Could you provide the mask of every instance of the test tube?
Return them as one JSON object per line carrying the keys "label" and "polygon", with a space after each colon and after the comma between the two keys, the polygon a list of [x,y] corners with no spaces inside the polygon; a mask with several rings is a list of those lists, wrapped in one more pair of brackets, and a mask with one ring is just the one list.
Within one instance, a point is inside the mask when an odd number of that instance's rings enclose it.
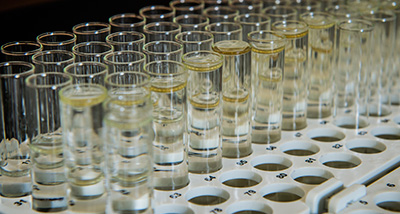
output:
{"label": "test tube", "polygon": [[334,56],[335,40],[335,21],[334,17],[327,13],[321,12],[312,12],[308,13],[305,13],[300,16],[300,19],[307,23],[309,27],[309,62],[308,74],[309,78],[307,108],[307,118],[317,118],[319,119],[331,116],[333,104],[333,88],[334,60],[335,54]]}
{"label": "test tube", "polygon": [[228,6],[229,2],[229,0],[203,0],[205,4],[205,7],[203,8],[206,8],[214,6]]}
{"label": "test tube", "polygon": [[289,20],[296,20],[297,18],[298,11],[294,8],[290,6],[286,5],[275,5],[273,6],[267,7],[263,9],[262,13],[268,15],[271,19],[271,24],[278,21]]}
{"label": "test tube", "polygon": [[260,0],[232,0],[229,2],[229,6],[239,11],[239,14],[260,13],[263,8],[263,2]]}
{"label": "test tube", "polygon": [[179,24],[181,27],[181,32],[190,31],[204,31],[206,25],[207,26],[209,23],[209,19],[203,15],[197,14],[183,14],[185,15],[176,16],[173,20],[173,22]]}
{"label": "test tube", "polygon": [[180,33],[181,32],[181,28],[179,24],[172,22],[156,22],[154,23],[150,23],[145,25],[144,28],[144,32],[146,36],[146,41],[148,42],[165,40],[166,41],[173,41],[176,35]]}
{"label": "test tube", "polygon": [[201,0],[171,0],[169,4],[171,8],[174,8],[176,12],[176,16],[187,14],[201,14],[204,8],[204,2]]}
{"label": "test tube", "polygon": [[105,55],[104,59],[104,63],[109,66],[108,67],[108,72],[109,74],[117,72],[132,71],[143,71],[146,60],[146,57],[144,53],[135,51],[116,51],[118,52],[113,52],[106,55]]}
{"label": "test tube", "polygon": [[251,124],[252,130],[251,134],[253,143],[262,144],[275,143],[281,139],[282,112],[283,92],[283,83],[286,39],[284,35],[271,31],[257,31],[249,33],[248,37],[252,50],[252,78],[252,111]]}
{"label": "test tube", "polygon": [[32,63],[32,57],[34,54],[43,50],[43,48],[41,44],[33,41],[19,41],[15,42],[12,42],[6,43],[1,46],[2,60],[5,61],[23,61]]}
{"label": "test tube", "polygon": [[143,33],[132,31],[125,31],[123,32],[117,32],[109,34],[106,38],[106,42],[111,45],[113,46],[114,51],[122,51],[126,50],[135,51],[142,51],[143,46],[145,43],[145,36]]}
{"label": "test tube", "polygon": [[335,92],[334,110],[332,115],[334,124],[342,128],[353,129],[357,130],[369,126],[368,115],[369,84],[370,78],[369,71],[371,59],[371,52],[373,24],[368,21],[358,19],[342,20],[337,25],[337,35],[338,39],[337,52],[335,82],[336,94]]}
{"label": "test tube", "polygon": [[288,1],[286,0],[262,0],[263,5],[263,9],[264,9],[271,6],[283,5],[287,5],[288,3]]}
{"label": "test tube", "polygon": [[210,173],[215,172],[222,168],[222,153],[221,148],[222,140],[220,134],[222,114],[222,74],[223,56],[215,52],[209,51],[200,51],[196,52],[190,52],[183,55],[182,60],[188,70],[189,75],[188,80],[187,90],[188,140],[188,162],[189,172],[194,173]]}
{"label": "test tube", "polygon": [[290,1],[288,5],[296,9],[298,13],[299,19],[301,14],[309,12],[317,12],[321,11],[321,1],[319,0],[298,0],[294,1]]}
{"label": "test tube", "polygon": [[172,41],[153,41],[155,42],[150,42],[145,44],[143,48],[143,53],[147,54],[146,55],[146,58],[148,63],[153,61],[166,60],[171,60],[180,62],[183,51],[183,47],[180,43]]}
{"label": "test tube", "polygon": [[140,9],[139,12],[140,15],[145,18],[146,22],[147,25],[147,23],[158,22],[172,22],[174,17],[175,17],[175,9],[167,6],[161,5],[149,5],[151,6],[146,6]]}
{"label": "test tube", "polygon": [[139,15],[132,13],[123,13],[121,14],[117,14],[112,16],[108,19],[111,29],[110,28],[110,33],[120,32],[125,31],[130,31],[143,32],[143,26],[144,26],[146,22],[145,18]]}
{"label": "test tube", "polygon": [[224,62],[222,78],[222,121],[221,126],[222,148],[222,157],[237,158],[248,156],[252,153],[251,142],[251,129],[250,125],[251,111],[251,55],[251,50],[250,46],[247,42],[239,40],[223,40],[214,43],[212,50],[224,56]]}
{"label": "test tube", "polygon": [[75,84],[97,84],[104,85],[104,79],[108,72],[108,67],[107,65],[103,63],[86,61],[84,62],[79,62],[71,64],[64,68],[64,72],[72,76],[74,85]]}
{"label": "test tube", "polygon": [[59,91],[67,87],[72,84],[72,78],[68,74],[57,72],[48,72],[46,73],[34,74],[28,77],[26,81],[27,85],[32,91],[32,99],[35,100],[35,104],[30,106],[32,115],[31,125],[35,127],[29,147],[31,152],[32,164],[31,172],[32,178],[32,209],[39,212],[56,212],[63,211],[68,209],[68,200],[67,193],[68,189],[67,180],[65,174],[65,154],[63,148],[63,143],[61,123],[61,115],[59,99]]}
{"label": "test tube", "polygon": [[360,18],[360,13],[356,11],[356,10],[354,7],[342,4],[338,5],[330,6],[326,8],[325,7],[325,11],[335,17],[335,18],[337,22],[343,20],[349,19]]}
{"label": "test tube", "polygon": [[389,115],[392,111],[390,107],[391,103],[390,98],[390,83],[392,76],[391,66],[393,54],[395,43],[396,17],[393,11],[387,10],[377,10],[372,12],[362,14],[362,19],[372,22],[374,25],[374,29],[372,33],[372,38],[373,42],[371,48],[373,49],[370,68],[371,79],[370,90],[371,96],[368,102],[369,104],[369,114],[373,117],[380,117]]}
{"label": "test tube", "polygon": [[186,100],[187,68],[181,62],[163,60],[164,61],[156,61],[148,63],[145,67],[145,72],[151,76],[150,87],[153,105],[153,126],[155,134],[155,138],[153,142],[154,171],[153,175],[154,185],[154,189],[165,190],[175,190],[180,189],[188,185],[189,181],[186,150],[187,140],[186,134],[187,134]]}
{"label": "test tube", "polygon": [[120,72],[108,75],[105,80],[108,91],[109,101],[105,103],[108,107],[103,120],[103,129],[106,163],[106,176],[109,195],[107,203],[111,210],[110,213],[152,213],[153,183],[152,181],[153,167],[152,155],[154,135],[152,120],[153,109],[150,97],[150,77],[143,72]]}
{"label": "test tube", "polygon": [[238,15],[239,15],[239,11],[236,9],[232,8],[228,6],[212,6],[214,7],[210,7],[206,8],[203,12],[203,15],[207,17],[209,19],[210,25],[211,23],[226,22],[233,22],[235,17]]}
{"label": "test tube", "polygon": [[93,61],[99,62],[103,62],[104,56],[109,53],[113,52],[113,46],[105,42],[84,42],[75,45],[72,51],[76,58],[76,62]]}
{"label": "test tube", "polygon": [[211,50],[213,42],[213,34],[209,32],[203,31],[189,31],[185,32],[182,32],[176,36],[175,40],[183,46],[183,53],[186,53],[194,51],[207,50]]}
{"label": "test tube", "polygon": [[76,35],[71,32],[63,31],[56,31],[52,32],[48,32],[38,35],[35,40],[43,46],[43,50],[61,50],[72,51],[72,47],[76,44]]}
{"label": "test tube", "polygon": [[0,175],[0,195],[6,198],[23,197],[31,194],[32,187],[31,182],[30,169],[31,163],[28,144],[31,139],[32,133],[31,115],[30,111],[35,102],[32,98],[31,90],[27,88],[25,80],[34,73],[34,65],[30,63],[21,61],[0,62],[0,84],[1,88],[0,93],[0,124],[1,128],[0,151]]}
{"label": "test tube", "polygon": [[214,37],[214,43],[216,43],[220,41],[229,40],[242,40],[242,28],[240,24],[232,22],[221,22],[219,23],[213,23],[206,26],[206,31],[208,31],[212,33]]}
{"label": "test tube", "polygon": [[279,21],[272,24],[272,29],[286,36],[287,44],[285,54],[285,72],[283,82],[283,95],[282,118],[282,130],[289,131],[301,130],[307,126],[307,95],[308,75],[306,75],[308,59],[308,28],[307,24],[301,21],[288,20],[286,21]]}
{"label": "test tube", "polygon": [[270,30],[271,22],[271,18],[268,16],[264,14],[256,13],[251,13],[247,14],[243,14],[235,17],[234,21],[242,26],[242,37],[243,41],[247,41],[248,43],[248,34],[251,32],[255,31]]}
{"label": "test tube", "polygon": [[110,24],[102,22],[86,22],[84,23],[80,23],[74,26],[73,26],[72,30],[73,32],[76,36],[76,44],[78,44],[84,42],[89,42],[93,41],[104,42],[106,41],[106,36],[110,34],[111,27]]}
{"label": "test tube", "polygon": [[74,63],[75,59],[75,55],[70,51],[60,50],[51,50],[49,51],[42,51],[37,53],[32,56],[32,61],[35,65],[35,73],[50,72],[63,72],[63,70],[66,66],[71,64]]}
{"label": "test tube", "polygon": [[105,199],[106,195],[104,173],[104,161],[103,142],[101,136],[102,122],[103,116],[102,103],[107,97],[107,91],[103,86],[96,84],[74,84],[61,89],[59,93],[60,101],[62,136],[64,146],[65,172],[68,182],[69,191],[68,200],[73,202],[74,206],[69,207],[71,212],[86,212],[97,213],[104,212],[105,208]]}

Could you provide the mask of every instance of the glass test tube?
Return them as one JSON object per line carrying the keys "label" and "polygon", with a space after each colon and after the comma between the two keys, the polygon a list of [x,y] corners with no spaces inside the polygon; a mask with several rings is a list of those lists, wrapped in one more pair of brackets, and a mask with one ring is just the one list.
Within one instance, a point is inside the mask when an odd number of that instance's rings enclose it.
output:
{"label": "glass test tube", "polygon": [[271,6],[275,6],[282,5],[280,6],[284,5],[283,6],[288,4],[288,1],[286,0],[262,0],[263,5],[263,9],[264,9]]}
{"label": "glass test tube", "polygon": [[125,13],[121,14],[118,14],[111,16],[108,20],[111,27],[110,33],[121,32],[126,31],[130,31],[143,32],[143,26],[144,26],[146,22],[145,18],[139,15],[131,13]]}
{"label": "glass test tube", "polygon": [[215,7],[210,7],[206,8],[203,12],[203,15],[207,17],[209,19],[209,23],[228,22],[233,22],[235,17],[238,15],[239,15],[239,11],[236,9],[232,8],[228,6],[213,6]]}
{"label": "glass test tube", "polygon": [[185,32],[182,32],[175,37],[175,40],[183,46],[183,53],[186,53],[194,51],[207,50],[211,50],[213,42],[213,34],[209,32],[205,31],[189,31]]}
{"label": "glass test tube", "polygon": [[309,62],[308,74],[309,78],[307,108],[307,118],[325,118],[331,116],[333,104],[333,89],[334,61],[335,33],[335,21],[334,17],[327,13],[321,12],[312,12],[308,13],[305,13],[300,16],[300,19],[308,24],[309,28]]}
{"label": "glass test tube", "polygon": [[63,72],[63,70],[66,66],[71,64],[74,63],[75,59],[75,55],[70,51],[60,50],[51,50],[49,51],[42,51],[37,53],[32,56],[32,61],[35,65],[35,73],[50,72]]}
{"label": "glass test tube", "polygon": [[107,108],[107,112],[104,117],[103,122],[103,128],[107,171],[106,172],[107,186],[109,194],[108,201],[108,207],[110,207],[113,213],[152,213],[152,208],[153,186],[152,179],[153,169],[152,152],[154,136],[152,117],[153,109],[150,97],[150,77],[146,74],[142,72],[120,72],[111,74],[106,77],[106,84],[110,101],[106,102]]}
{"label": "glass test tube", "polygon": [[249,33],[255,31],[270,30],[271,21],[270,17],[264,14],[256,13],[251,13],[247,14],[243,14],[235,17],[234,21],[242,26],[242,37],[243,41],[247,41],[248,43],[248,37],[247,37]]}
{"label": "glass test tube", "polygon": [[153,41],[155,42],[150,42],[145,44],[143,47],[143,53],[147,54],[146,55],[146,58],[148,63],[154,61],[167,60],[171,60],[180,62],[183,51],[183,47],[180,43],[172,41]]}
{"label": "glass test tube", "polygon": [[341,21],[337,24],[337,39],[338,43],[336,53],[337,57],[336,62],[335,86],[336,90],[335,96],[333,116],[333,123],[341,128],[354,129],[358,130],[369,125],[368,116],[369,115],[368,111],[369,85],[370,77],[368,69],[370,68],[372,39],[373,23],[364,20],[353,19]]}
{"label": "glass test tube", "polygon": [[30,107],[34,105],[35,101],[31,95],[31,91],[27,88],[25,80],[34,73],[34,65],[30,63],[21,61],[0,62],[0,124],[1,128],[0,151],[0,195],[3,197],[22,197],[31,194],[32,189],[30,173],[31,163],[28,146],[28,142],[31,140],[32,130],[29,129],[35,126],[31,122]]}
{"label": "glass test tube", "polygon": [[208,31],[212,33],[214,37],[214,43],[221,41],[228,40],[238,40],[238,41],[242,40],[242,28],[240,24],[232,22],[222,22],[218,23],[213,23],[206,26],[206,31]]}
{"label": "glass test tube", "polygon": [[146,19],[146,23],[159,22],[172,22],[174,17],[175,17],[175,9],[167,6],[161,5],[152,5],[141,8],[139,11],[139,14]]}
{"label": "glass test tube", "polygon": [[273,6],[267,7],[261,12],[264,14],[268,15],[271,19],[271,24],[278,21],[289,20],[296,20],[297,18],[298,11],[294,8],[287,5],[277,5]]}
{"label": "glass test tube", "polygon": [[181,27],[181,32],[190,31],[204,31],[206,26],[209,24],[209,19],[203,15],[197,14],[183,14],[185,15],[176,16],[173,20],[173,22],[179,24]]}
{"label": "glass test tube", "polygon": [[99,62],[103,62],[103,59],[106,54],[113,52],[113,46],[105,42],[84,42],[75,45],[72,51],[76,58],[76,62],[93,61]]}
{"label": "glass test tube", "polygon": [[294,1],[290,1],[288,5],[296,9],[298,13],[298,17],[299,16],[304,13],[311,12],[316,12],[321,11],[321,1],[319,0],[298,0]]}
{"label": "glass test tube", "polygon": [[284,34],[287,40],[287,44],[285,54],[285,71],[283,83],[283,95],[282,118],[282,130],[289,131],[299,130],[305,128],[307,125],[307,95],[308,75],[306,75],[308,59],[308,27],[306,23],[299,21],[288,20],[286,21],[279,21],[272,24],[272,30]]}
{"label": "glass test tube", "polygon": [[108,68],[106,64],[97,62],[84,61],[86,62],[82,62],[74,63],[65,67],[64,72],[72,76],[74,85],[75,84],[85,84],[83,83],[97,84],[104,85],[104,79],[108,72]]}
{"label": "glass test tube", "polygon": [[186,67],[179,62],[163,60],[148,63],[145,67],[145,72],[150,75],[151,79],[150,83],[150,87],[153,105],[153,126],[155,134],[155,138],[153,142],[154,171],[153,175],[154,185],[154,189],[165,190],[174,190],[182,188],[188,185],[189,181],[186,150],[187,142],[186,132],[187,128],[186,99],[187,71]]}
{"label": "glass test tube", "polygon": [[106,42],[111,45],[113,46],[114,51],[122,51],[126,50],[135,51],[142,51],[143,46],[145,43],[145,36],[143,33],[132,31],[124,31],[122,32],[117,32],[109,34],[106,38]]}
{"label": "glass test tube", "polygon": [[111,28],[110,24],[102,22],[87,22],[85,23],[81,23],[74,26],[73,26],[72,30],[73,32],[76,36],[76,44],[78,44],[84,42],[89,42],[93,41],[104,42],[106,41],[106,36],[110,34],[110,30]]}
{"label": "glass test tube", "polygon": [[374,25],[374,29],[372,33],[373,41],[371,48],[373,48],[369,73],[371,74],[370,89],[369,109],[369,115],[373,117],[380,117],[389,115],[392,111],[390,107],[391,103],[390,98],[390,83],[392,76],[391,66],[395,42],[396,21],[396,17],[393,11],[385,10],[379,10],[362,14],[362,19],[372,22]]}
{"label": "glass test tube", "polygon": [[203,0],[204,4],[205,2],[205,7],[203,8],[206,8],[214,6],[228,6],[229,2],[229,0]]}
{"label": "glass test tube", "polygon": [[222,86],[222,121],[221,126],[222,148],[222,157],[235,158],[248,156],[252,153],[251,142],[251,129],[250,125],[251,111],[251,61],[251,50],[250,45],[246,42],[238,40],[225,40],[214,43],[212,50],[224,56],[224,60]]}
{"label": "glass test tube", "polygon": [[239,14],[260,13],[263,7],[263,2],[260,0],[232,0],[229,2],[229,6],[239,11]]}
{"label": "glass test tube", "polygon": [[169,4],[171,8],[174,8],[176,12],[176,16],[187,14],[201,14],[204,8],[204,2],[201,0],[171,0]]}
{"label": "glass test tube", "polygon": [[101,137],[101,133],[103,114],[102,103],[107,97],[107,91],[103,86],[96,84],[73,84],[62,89],[59,93],[60,99],[61,123],[64,148],[65,166],[66,166],[65,173],[68,180],[69,191],[68,200],[74,202],[74,206],[70,206],[71,212],[88,212],[97,213],[104,212],[105,208],[105,197],[106,197],[104,173],[104,155],[103,142]]}
{"label": "glass test tube", "polygon": [[248,37],[252,50],[252,91],[252,111],[251,124],[252,130],[251,134],[253,143],[262,144],[274,143],[281,139],[282,112],[283,92],[283,82],[285,54],[285,49],[286,41],[285,36],[272,31],[258,31],[249,33]]}
{"label": "glass test tube", "polygon": [[146,36],[146,42],[159,41],[165,40],[166,41],[173,41],[176,35],[180,33],[181,32],[181,28],[179,24],[172,22],[156,22],[154,23],[150,23],[145,25],[144,28],[144,33]]}
{"label": "glass test tube", "polygon": [[56,31],[52,32],[49,32],[43,33],[39,35],[36,37],[36,41],[42,45],[44,51],[47,50],[61,50],[72,51],[72,47],[76,44],[76,36],[74,33],[65,31]]}
{"label": "glass test tube", "polygon": [[360,17],[360,13],[355,10],[352,6],[344,5],[345,4],[342,4],[338,5],[330,6],[326,8],[325,7],[325,11],[335,17],[336,21],[342,21],[342,20],[358,18]]}
{"label": "glass test tube", "polygon": [[2,57],[2,61],[23,61],[32,63],[32,56],[36,53],[42,51],[43,48],[41,44],[33,41],[19,41],[15,42],[10,42],[2,45],[1,48]]}
{"label": "glass test tube", "polygon": [[189,74],[187,90],[188,133],[188,162],[189,172],[194,173],[211,173],[217,171],[222,168],[222,158],[220,130],[222,115],[222,74],[223,56],[215,52],[207,51],[200,51],[196,52],[190,52],[183,55],[182,60],[185,65],[188,69]]}
{"label": "glass test tube", "polygon": [[39,212],[56,212],[68,209],[68,200],[67,193],[68,189],[67,180],[65,174],[65,154],[63,150],[63,143],[61,123],[61,115],[59,99],[59,91],[72,84],[72,78],[68,74],[57,72],[47,72],[49,73],[32,74],[26,81],[27,85],[32,91],[31,97],[35,100],[35,104],[30,106],[32,115],[31,125],[35,127],[29,147],[31,152],[32,162],[31,174],[32,176],[32,209]]}
{"label": "glass test tube", "polygon": [[109,74],[117,72],[132,71],[142,71],[144,70],[144,66],[146,62],[146,57],[144,53],[136,51],[116,51],[118,52],[113,52],[106,55],[105,55],[104,59],[104,63],[109,66],[108,67],[108,72]]}

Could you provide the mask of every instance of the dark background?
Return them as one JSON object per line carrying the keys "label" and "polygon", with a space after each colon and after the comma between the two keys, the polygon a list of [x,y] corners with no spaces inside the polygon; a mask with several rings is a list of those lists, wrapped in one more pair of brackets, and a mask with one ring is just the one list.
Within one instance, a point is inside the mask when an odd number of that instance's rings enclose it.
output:
{"label": "dark background", "polygon": [[102,22],[108,22],[108,18],[116,14],[125,13],[134,13],[139,14],[139,9],[145,6],[152,5],[168,5],[169,0],[112,0],[108,1],[82,0],[0,0],[0,45],[8,42],[17,41],[35,41],[37,35],[47,32],[56,31],[68,31],[72,32],[72,27],[77,24],[87,22],[97,21]]}

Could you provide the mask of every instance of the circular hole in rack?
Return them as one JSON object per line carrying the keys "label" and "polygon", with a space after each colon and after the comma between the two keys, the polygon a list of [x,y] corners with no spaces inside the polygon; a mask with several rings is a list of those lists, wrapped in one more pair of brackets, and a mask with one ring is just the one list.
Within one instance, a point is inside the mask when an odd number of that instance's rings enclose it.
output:
{"label": "circular hole in rack", "polygon": [[295,156],[309,156],[318,153],[320,150],[318,146],[314,144],[308,142],[302,141],[293,141],[285,143],[284,144],[280,146],[281,151],[287,154]]}
{"label": "circular hole in rack", "polygon": [[194,214],[194,211],[188,207],[184,206],[185,205],[171,204],[164,204],[166,205],[162,205],[155,207],[154,212],[154,214],[168,214],[172,213],[181,214]]}
{"label": "circular hole in rack", "polygon": [[264,203],[256,201],[240,201],[231,205],[226,209],[226,213],[231,214],[272,214],[273,212],[272,208],[267,205]]}
{"label": "circular hole in rack", "polygon": [[385,150],[386,148],[386,146],[382,143],[375,140],[369,139],[355,139],[350,141],[349,140],[346,144],[346,147],[350,150],[354,152],[365,154],[374,154],[379,153]]}
{"label": "circular hole in rack", "polygon": [[201,205],[214,205],[223,203],[228,200],[230,196],[228,192],[227,191],[220,188],[212,187],[198,187],[188,191],[185,196],[188,201],[194,204]]}
{"label": "circular hole in rack", "polygon": [[320,162],[324,165],[333,168],[343,169],[347,169],[356,167],[361,164],[361,160],[357,157],[353,155],[344,153],[327,153],[329,154],[322,155],[320,158]]}
{"label": "circular hole in rack", "polygon": [[291,177],[296,181],[300,183],[314,185],[318,185],[333,177],[334,177],[333,174],[326,170],[319,168],[312,168],[308,167],[306,168],[302,168],[294,170],[291,174]]}
{"label": "circular hole in rack", "polygon": [[233,170],[223,173],[219,178],[220,182],[224,184],[225,185],[232,187],[239,187],[237,188],[249,187],[254,186],[258,184],[262,181],[262,177],[260,175],[248,170]]}
{"label": "circular hole in rack", "polygon": [[356,119],[353,117],[348,116],[345,116],[341,117],[337,117],[332,123],[341,128],[349,129],[364,128],[368,126],[368,121],[364,119],[360,118],[359,119],[358,124],[358,128],[357,126]]}
{"label": "circular hole in rack", "polygon": [[381,193],[375,196],[374,201],[377,206],[388,211],[400,212],[400,192],[383,192],[385,193]]}
{"label": "circular hole in rack", "polygon": [[292,166],[292,162],[288,159],[282,156],[276,155],[261,155],[263,156],[258,156],[254,158],[251,162],[252,166],[257,169],[265,171],[279,171],[284,170]]}
{"label": "circular hole in rack", "polygon": [[391,114],[391,112],[389,108],[390,107],[384,106],[380,106],[382,107],[380,111],[378,109],[376,105],[370,105],[368,110],[369,112],[369,116],[374,117],[382,117],[387,116]]}
{"label": "circular hole in rack", "polygon": [[400,140],[400,129],[395,127],[385,126],[381,126],[373,129],[371,132],[372,135],[378,138],[386,140]]}
{"label": "circular hole in rack", "polygon": [[316,128],[318,129],[314,129],[308,132],[308,136],[313,140],[315,140],[321,142],[335,142],[340,141],[345,138],[345,134],[342,132],[334,129],[324,128]]}
{"label": "circular hole in rack", "polygon": [[300,188],[294,185],[290,184],[272,184],[270,185],[265,187],[261,189],[261,193],[265,199],[277,202],[289,202],[296,201],[300,199],[305,195],[304,191]]}

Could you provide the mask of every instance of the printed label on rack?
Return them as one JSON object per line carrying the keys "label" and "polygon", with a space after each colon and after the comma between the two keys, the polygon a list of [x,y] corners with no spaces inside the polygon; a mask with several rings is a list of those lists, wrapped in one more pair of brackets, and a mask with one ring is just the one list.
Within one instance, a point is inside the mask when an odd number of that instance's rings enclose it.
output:
{"label": "printed label on rack", "polygon": [[168,196],[171,198],[174,199],[178,198],[182,196],[182,194],[180,193],[174,192],[176,193],[174,193]]}
{"label": "printed label on rack", "polygon": [[244,193],[245,195],[252,196],[252,195],[257,193],[256,192],[255,190],[249,190]]}
{"label": "printed label on rack", "polygon": [[308,163],[312,163],[317,160],[314,158],[309,158],[304,161]]}
{"label": "printed label on rack", "polygon": [[217,178],[214,176],[210,176],[212,175],[209,176],[203,179],[206,181],[210,181],[209,182]]}
{"label": "printed label on rack", "polygon": [[235,163],[238,164],[236,165],[242,166],[248,163],[246,160],[241,160]]}
{"label": "printed label on rack", "polygon": [[219,208],[214,208],[214,209],[209,212],[211,213],[215,213],[213,214],[221,213],[223,210]]}
{"label": "printed label on rack", "polygon": [[270,146],[265,149],[271,151],[272,151],[276,149],[278,147],[274,146]]}

